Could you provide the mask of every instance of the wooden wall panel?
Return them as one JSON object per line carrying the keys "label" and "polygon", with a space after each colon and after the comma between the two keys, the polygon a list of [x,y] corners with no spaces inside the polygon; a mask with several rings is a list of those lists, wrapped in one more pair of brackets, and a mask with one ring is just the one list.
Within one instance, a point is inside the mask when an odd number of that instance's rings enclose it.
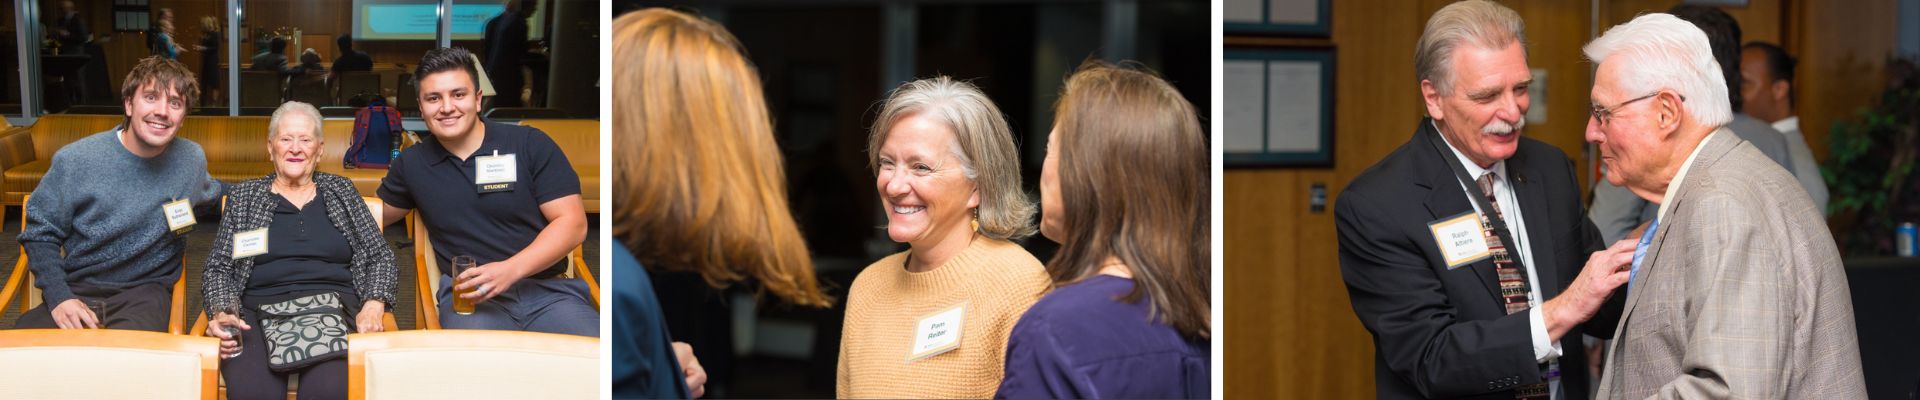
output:
{"label": "wooden wall panel", "polygon": [[1884,85],[1884,68],[1888,55],[1896,48],[1895,33],[1897,26],[1898,3],[1894,0],[1873,0],[1869,1],[1795,1],[1792,7],[1793,15],[1787,20],[1795,36],[1782,45],[1801,60],[1796,73],[1797,95],[1796,110],[1801,117],[1801,128],[1816,158],[1824,162],[1828,159],[1828,138],[1833,122],[1845,119],[1857,119],[1857,111],[1878,101]]}

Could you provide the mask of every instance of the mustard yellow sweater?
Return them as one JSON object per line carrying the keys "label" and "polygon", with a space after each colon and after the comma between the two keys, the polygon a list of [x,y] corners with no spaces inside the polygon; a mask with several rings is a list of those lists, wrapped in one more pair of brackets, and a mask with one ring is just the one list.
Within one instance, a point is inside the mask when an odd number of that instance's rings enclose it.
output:
{"label": "mustard yellow sweater", "polygon": [[[977,235],[968,247],[940,267],[921,273],[907,272],[905,262],[910,251],[891,255],[870,265],[855,279],[847,298],[847,310],[838,363],[837,388],[838,398],[987,398],[993,395],[1002,380],[1007,339],[1017,320],[1045,291],[1049,282],[1041,263],[1017,244]],[[948,352],[908,362],[918,320],[961,304],[966,303],[959,347]]]}

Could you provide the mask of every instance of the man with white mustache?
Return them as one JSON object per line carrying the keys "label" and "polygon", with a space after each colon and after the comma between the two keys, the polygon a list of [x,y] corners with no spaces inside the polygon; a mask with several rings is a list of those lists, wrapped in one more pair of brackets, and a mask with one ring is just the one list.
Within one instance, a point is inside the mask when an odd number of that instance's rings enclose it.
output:
{"label": "man with white mustache", "polygon": [[1622,296],[1612,295],[1628,278],[1631,244],[1606,249],[1581,206],[1579,187],[1570,160],[1556,147],[1522,136],[1532,77],[1526,61],[1523,21],[1516,12],[1491,1],[1469,0],[1446,6],[1429,19],[1415,52],[1418,84],[1429,118],[1421,119],[1411,140],[1354,179],[1338,197],[1335,210],[1341,269],[1355,314],[1374,337],[1377,394],[1381,398],[1587,398],[1589,382],[1581,334],[1609,335],[1616,324]]}
{"label": "man with white mustache", "polygon": [[21,315],[14,328],[168,330],[172,284],[180,277],[185,233],[194,228],[193,207],[219,197],[222,187],[206,170],[206,158],[199,144],[174,136],[187,111],[200,96],[194,74],[177,61],[154,56],[139,61],[124,82],[122,92],[127,119],[119,127],[82,138],[61,148],[25,206],[26,228],[18,235],[37,285],[43,292],[41,305]]}

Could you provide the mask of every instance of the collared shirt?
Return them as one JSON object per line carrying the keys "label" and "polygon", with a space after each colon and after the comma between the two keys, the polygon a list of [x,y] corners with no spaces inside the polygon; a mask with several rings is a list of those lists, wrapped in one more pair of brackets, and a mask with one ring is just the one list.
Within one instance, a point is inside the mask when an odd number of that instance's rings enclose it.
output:
{"label": "collared shirt", "polygon": [[1786,118],[1772,123],[1772,127],[1782,133],[1787,143],[1789,156],[1793,162],[1792,174],[1813,200],[1816,208],[1824,212],[1830,200],[1830,191],[1821,173],[1819,164],[1814,158],[1811,150],[1800,129],[1798,116],[1790,116]]}
{"label": "collared shirt", "polygon": [[1771,126],[1777,130],[1784,133],[1790,131],[1797,132],[1800,130],[1799,125],[1799,121],[1797,116],[1790,116],[1779,121],[1771,122]]}
{"label": "collared shirt", "polygon": [[1679,170],[1667,186],[1655,217],[1661,220],[1665,220],[1665,216],[1672,202],[1673,197],[1681,186],[1695,159],[1705,144],[1719,134],[1727,129],[1723,127],[1712,132],[1695,145]]}
{"label": "collared shirt", "polygon": [[[1547,331],[1540,306],[1543,300],[1537,272],[1531,250],[1523,214],[1516,197],[1508,180],[1509,176],[1503,160],[1497,161],[1491,168],[1481,168],[1449,141],[1447,145],[1472,178],[1476,179],[1487,173],[1494,173],[1494,194],[1501,212],[1501,216],[1516,243],[1507,248],[1517,250],[1526,270],[1529,287],[1534,288],[1528,292],[1528,316],[1530,335],[1536,362],[1554,364],[1553,368],[1557,369],[1557,360],[1563,353],[1562,346],[1551,338]],[[1552,398],[1562,398],[1559,380],[1553,378],[1549,381]],[[1472,192],[1462,182],[1461,187],[1468,194],[1469,202],[1477,212],[1484,212],[1472,197]],[[1435,121],[1435,131],[1440,131]]]}
{"label": "collared shirt", "polygon": [[[483,121],[485,130],[480,147],[464,160],[451,153],[427,134],[420,144],[405,149],[389,166],[389,171],[378,190],[378,196],[389,205],[407,209],[416,209],[429,232],[443,274],[451,275],[451,258],[460,255],[474,256],[480,265],[505,260],[526,248],[550,222],[538,207],[546,202],[580,193],[579,177],[560,148],[548,135],[536,128]],[[515,156],[515,178],[510,190],[482,193],[475,181],[477,159],[494,154]],[[532,278],[549,278],[566,271],[566,263],[562,260]]]}

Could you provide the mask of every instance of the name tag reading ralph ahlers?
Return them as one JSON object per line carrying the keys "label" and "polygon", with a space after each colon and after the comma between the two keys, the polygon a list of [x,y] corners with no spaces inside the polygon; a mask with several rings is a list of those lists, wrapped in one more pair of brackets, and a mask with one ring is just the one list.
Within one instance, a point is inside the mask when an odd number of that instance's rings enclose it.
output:
{"label": "name tag reading ralph ahlers", "polygon": [[906,361],[910,362],[940,354],[956,349],[960,343],[963,327],[966,303],[962,303],[951,308],[937,312],[918,321],[910,354]]}
{"label": "name tag reading ralph ahlers", "polygon": [[232,258],[237,259],[263,254],[268,251],[268,233],[267,235],[268,228],[261,228],[235,234],[233,241]]}
{"label": "name tag reading ralph ahlers", "polygon": [[476,157],[475,182],[480,193],[511,191],[517,179],[517,167],[515,154],[499,154],[496,149],[492,155]]}
{"label": "name tag reading ralph ahlers", "polygon": [[1491,254],[1483,229],[1477,213],[1470,211],[1459,215],[1429,222],[1428,226],[1441,252],[1449,270],[1489,258]]}
{"label": "name tag reading ralph ahlers", "polygon": [[163,204],[163,214],[170,230],[182,234],[188,232],[197,222],[190,204],[186,199],[178,199]]}

